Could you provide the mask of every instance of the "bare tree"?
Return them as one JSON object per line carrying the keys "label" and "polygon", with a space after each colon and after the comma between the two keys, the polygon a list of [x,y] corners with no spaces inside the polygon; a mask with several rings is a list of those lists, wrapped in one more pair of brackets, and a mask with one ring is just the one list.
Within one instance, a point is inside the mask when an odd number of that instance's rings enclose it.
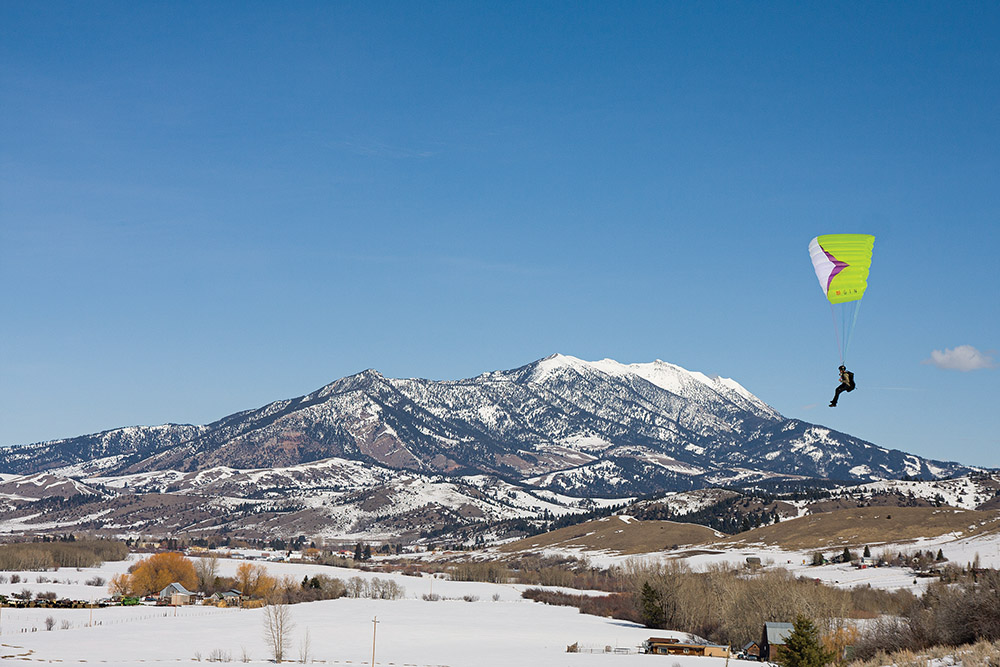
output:
{"label": "bare tree", "polygon": [[285,652],[291,640],[291,633],[294,627],[290,612],[286,603],[269,604],[264,609],[265,642],[272,653],[275,662],[279,663],[283,661]]}
{"label": "bare tree", "polygon": [[218,557],[213,554],[206,557],[199,558],[195,563],[195,568],[198,579],[198,590],[208,593],[214,592],[215,585],[215,581],[219,573],[219,568]]}
{"label": "bare tree", "polygon": [[304,664],[310,662],[311,646],[310,632],[307,626],[304,636],[301,641],[299,652],[299,662]]}

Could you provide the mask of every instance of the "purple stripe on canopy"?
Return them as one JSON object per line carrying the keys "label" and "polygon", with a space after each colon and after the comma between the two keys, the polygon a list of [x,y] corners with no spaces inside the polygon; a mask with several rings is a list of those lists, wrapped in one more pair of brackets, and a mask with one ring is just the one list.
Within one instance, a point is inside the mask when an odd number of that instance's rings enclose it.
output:
{"label": "purple stripe on canopy", "polygon": [[832,281],[841,271],[849,266],[848,264],[837,259],[829,252],[823,249],[823,251],[831,262],[835,265],[829,276],[827,282],[827,291],[829,291]]}

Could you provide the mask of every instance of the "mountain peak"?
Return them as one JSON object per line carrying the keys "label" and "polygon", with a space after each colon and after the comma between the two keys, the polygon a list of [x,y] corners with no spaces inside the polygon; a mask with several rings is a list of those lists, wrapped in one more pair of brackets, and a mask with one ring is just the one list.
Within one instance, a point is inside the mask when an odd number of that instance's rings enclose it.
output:
{"label": "mountain peak", "polygon": [[689,397],[695,394],[708,392],[728,402],[735,403],[767,419],[780,418],[780,414],[733,379],[688,370],[678,365],[658,359],[652,362],[645,362],[625,364],[609,358],[598,361],[586,361],[573,356],[557,353],[533,363],[527,381],[541,383],[568,371],[580,374],[596,372],[614,378],[638,377],[675,395]]}
{"label": "mountain peak", "polygon": [[554,373],[566,369],[581,369],[589,367],[590,363],[575,357],[556,353],[537,361],[533,364],[534,368],[530,380],[535,382],[539,382],[543,381]]}
{"label": "mountain peak", "polygon": [[350,391],[356,391],[370,388],[385,381],[385,377],[375,369],[367,369],[357,373],[341,378],[330,383],[309,395],[309,398],[322,398]]}

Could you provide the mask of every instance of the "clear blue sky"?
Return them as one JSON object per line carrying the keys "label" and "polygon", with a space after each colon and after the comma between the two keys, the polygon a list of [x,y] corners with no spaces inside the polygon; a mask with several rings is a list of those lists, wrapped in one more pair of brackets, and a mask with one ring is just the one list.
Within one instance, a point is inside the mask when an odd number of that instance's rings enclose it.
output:
{"label": "clear blue sky", "polygon": [[[997,3],[421,2],[7,3],[0,4],[0,445],[34,442],[136,424],[199,423],[310,391],[347,374],[374,367],[387,376],[454,379],[521,365],[555,352],[627,362],[661,360],[735,379],[785,414],[928,457],[1000,467],[1000,280],[1000,7]],[[807,258],[812,236],[839,231],[875,234],[875,260],[850,359],[860,389],[829,410],[839,360],[830,314]],[[955,371],[952,351],[962,346],[980,359]]]}

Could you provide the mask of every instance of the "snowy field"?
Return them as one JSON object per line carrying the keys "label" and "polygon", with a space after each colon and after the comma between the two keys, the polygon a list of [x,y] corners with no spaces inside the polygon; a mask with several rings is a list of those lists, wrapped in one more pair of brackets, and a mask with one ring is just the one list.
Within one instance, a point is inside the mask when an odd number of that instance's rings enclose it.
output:
{"label": "snowy field", "polygon": [[[359,665],[371,663],[374,630],[377,665],[473,667],[633,664],[650,656],[635,656],[635,650],[652,632],[635,624],[581,614],[571,607],[555,607],[524,600],[519,593],[526,587],[382,574],[304,564],[263,563],[272,576],[298,578],[322,573],[346,580],[353,577],[393,579],[406,590],[405,599],[392,601],[345,598],[289,606],[295,628],[286,658],[324,664]],[[263,611],[194,606],[173,608],[143,606],[77,610],[4,608],[0,615],[0,660],[138,665],[206,661],[215,656],[238,663],[266,664],[271,655],[265,643]],[[10,594],[27,588],[35,592],[53,591],[60,597],[99,599],[107,590],[83,583],[97,575],[106,579],[128,568],[128,561],[92,569],[63,569],[53,573],[21,572],[21,583],[0,585],[1,593]],[[242,561],[221,559],[221,575],[232,575]],[[567,646],[575,643],[601,653],[566,653]],[[632,655],[602,653],[609,646],[632,651]],[[429,603],[421,597],[432,592],[443,599]],[[710,667],[717,661],[703,658],[695,664]],[[62,582],[36,583],[39,575]],[[53,617],[53,630],[45,630],[47,617]]]}
{"label": "snowy field", "polygon": [[[515,665],[588,665],[629,658],[617,655],[565,653],[567,645],[578,641],[583,646],[636,646],[651,633],[642,627],[577,613],[575,609],[545,606],[539,603],[483,600],[476,602],[450,601],[341,599],[290,606],[294,627],[288,658],[335,664],[371,664],[373,619],[377,618],[376,664],[391,665],[478,665],[484,667]],[[125,665],[206,660],[215,655],[238,662],[265,663],[270,654],[263,638],[263,610],[225,610],[192,607],[167,610],[116,608],[94,611],[94,626],[88,627],[89,610],[4,610],[1,658],[22,657],[35,661],[65,661]],[[43,628],[46,615],[57,618],[56,630],[19,632],[18,627]],[[64,618],[72,627],[59,629]],[[303,646],[308,633],[308,652]]]}
{"label": "snowy field", "polygon": [[[540,667],[653,664],[668,667],[724,667],[724,659],[636,654],[637,647],[649,636],[671,635],[626,622],[580,614],[574,608],[550,606],[525,600],[520,595],[525,586],[463,582],[290,563],[262,563],[273,577],[293,576],[296,580],[321,573],[347,580],[352,577],[392,579],[405,589],[404,599],[392,601],[345,598],[289,606],[294,626],[286,659],[320,664],[371,665],[374,629],[376,665],[470,667]],[[236,663],[267,664],[271,655],[265,643],[263,611],[192,606],[179,608],[142,606],[76,610],[3,608],[0,612],[0,662],[132,665],[203,662],[216,658]],[[846,565],[808,566],[811,554],[760,548],[692,556],[686,559],[695,570],[720,562],[742,564],[749,555],[761,558],[763,563],[841,586],[863,586],[920,591],[931,580],[914,578],[908,570],[897,568],[856,569]],[[21,582],[1,584],[0,592],[8,595],[28,589],[35,593],[53,591],[59,598],[99,599],[107,595],[106,588],[85,585],[96,576],[109,580],[139,556],[93,569],[64,568],[55,572],[20,572]],[[916,545],[872,546],[873,553],[895,548],[905,551],[941,548],[951,561],[961,565],[979,556],[983,566],[1000,566],[1000,538],[988,537],[965,541],[935,540]],[[220,574],[233,575],[241,560],[220,559]],[[592,554],[594,562],[622,562],[620,558]],[[574,643],[594,653],[566,653],[566,647]],[[443,599],[425,602],[422,596],[432,593]],[[53,628],[45,630],[50,616]],[[608,646],[621,652],[604,652]]]}

